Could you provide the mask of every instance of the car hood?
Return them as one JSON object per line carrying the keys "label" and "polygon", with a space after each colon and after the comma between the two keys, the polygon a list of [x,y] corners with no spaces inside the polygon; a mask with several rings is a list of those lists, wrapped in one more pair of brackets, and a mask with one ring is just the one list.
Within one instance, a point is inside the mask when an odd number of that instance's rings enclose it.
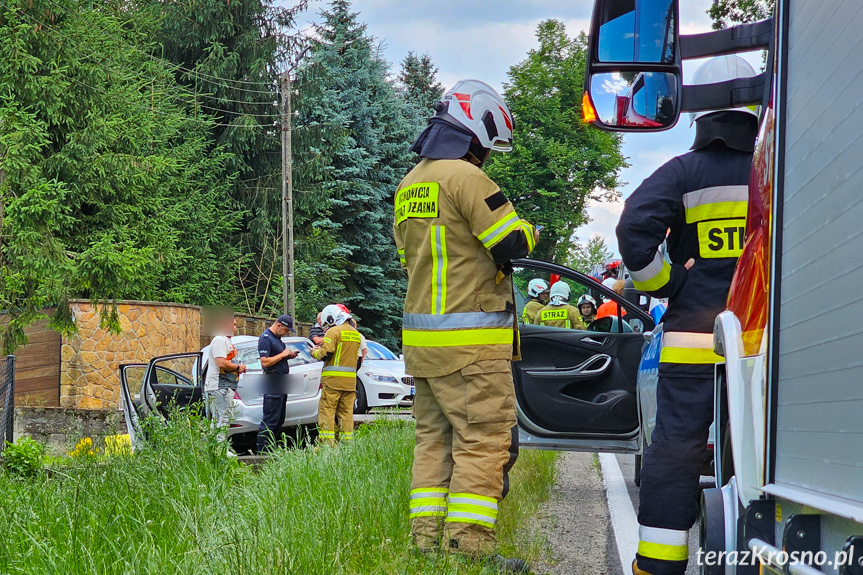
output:
{"label": "car hood", "polygon": [[365,371],[373,371],[379,373],[388,373],[399,379],[407,375],[405,372],[405,365],[403,361],[395,360],[365,360],[362,365],[361,369]]}

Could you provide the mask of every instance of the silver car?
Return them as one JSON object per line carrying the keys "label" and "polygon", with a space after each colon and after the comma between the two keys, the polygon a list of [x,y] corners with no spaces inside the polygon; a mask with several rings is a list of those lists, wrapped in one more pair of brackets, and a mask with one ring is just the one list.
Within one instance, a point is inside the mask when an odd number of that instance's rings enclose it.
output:
{"label": "silver car", "polygon": [[[119,367],[127,426],[133,442],[139,429],[138,420],[151,413],[166,415],[174,407],[187,407],[203,401],[203,385],[208,368],[209,346],[198,352],[155,357],[146,364],[124,364]],[[258,338],[251,336],[233,336],[231,341],[238,351],[238,360],[249,368],[240,377],[233,401],[233,416],[228,433],[235,442],[245,446],[252,443],[262,417],[263,398],[258,384],[263,374],[258,353]],[[290,428],[316,423],[320,395],[322,363],[311,357],[312,342],[303,337],[287,337],[282,339],[285,345],[300,352],[296,358],[289,360],[291,371],[289,378],[286,415],[283,427]]]}

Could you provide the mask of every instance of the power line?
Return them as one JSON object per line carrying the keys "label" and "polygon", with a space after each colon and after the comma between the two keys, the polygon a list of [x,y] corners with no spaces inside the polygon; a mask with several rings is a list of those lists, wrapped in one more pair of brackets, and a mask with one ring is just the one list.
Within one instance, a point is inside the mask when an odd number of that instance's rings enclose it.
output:
{"label": "power line", "polygon": [[[72,38],[60,32],[53,27],[46,23],[34,18],[25,12],[19,13],[32,22],[67,40],[76,48],[82,52],[84,58],[89,58],[96,65],[100,67],[110,74],[117,75],[121,75],[118,71],[107,66],[98,60],[94,53],[88,53],[80,49],[80,45]],[[187,102],[182,100],[177,96],[170,94],[164,94],[169,98],[179,101],[185,104],[204,107],[211,110],[228,114],[237,114],[241,115],[263,117],[271,119],[277,119],[277,115],[244,114],[231,110],[227,110],[198,103],[197,100],[201,95],[190,92],[183,86],[177,84],[176,89],[188,97],[192,98],[193,102]],[[241,124],[237,125],[247,127]]]}
{"label": "power line", "polygon": [[[250,85],[274,87],[275,82],[264,82],[240,80],[225,78],[200,72],[196,70],[189,69],[163,58],[160,58],[130,45],[129,48],[151,59],[160,61],[184,72],[192,74],[200,78],[210,78],[217,81],[233,82]],[[72,16],[73,14],[53,0],[48,0],[48,2],[67,14],[68,16]],[[268,92],[247,89],[231,86],[222,86],[249,92],[270,94],[273,92]]]}

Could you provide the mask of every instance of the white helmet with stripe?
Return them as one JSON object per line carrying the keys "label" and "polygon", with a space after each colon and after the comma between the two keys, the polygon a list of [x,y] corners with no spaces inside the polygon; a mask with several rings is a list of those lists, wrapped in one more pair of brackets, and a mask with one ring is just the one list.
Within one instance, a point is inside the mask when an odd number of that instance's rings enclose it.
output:
{"label": "white helmet with stripe", "polygon": [[[700,66],[693,76],[692,85],[706,85],[724,82],[742,78],[755,77],[756,73],[752,66],[742,57],[735,55],[725,55],[712,58]],[[700,118],[710,114],[722,111],[731,111],[745,113],[753,115],[757,118],[760,112],[760,106],[731,108],[719,110],[710,110],[690,113],[691,125]]]}
{"label": "white helmet with stripe", "polygon": [[466,129],[472,133],[484,148],[502,152],[511,152],[513,145],[513,117],[507,105],[498,93],[486,83],[476,80],[462,80],[446,93],[440,102],[435,105],[436,117]]}
{"label": "white helmet with stripe", "polygon": [[537,298],[538,297],[549,289],[548,283],[544,280],[540,278],[533,278],[528,284],[528,295],[533,298]]}

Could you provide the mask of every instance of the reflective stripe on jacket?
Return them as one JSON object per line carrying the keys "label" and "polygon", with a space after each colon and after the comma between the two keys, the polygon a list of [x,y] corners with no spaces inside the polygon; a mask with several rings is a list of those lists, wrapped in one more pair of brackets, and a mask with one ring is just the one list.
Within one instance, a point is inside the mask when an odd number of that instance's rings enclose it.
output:
{"label": "reflective stripe on jacket", "polygon": [[[719,146],[711,146],[672,159],[647,178],[627,200],[616,231],[622,258],[637,288],[657,298],[669,297],[668,309],[663,318],[666,345],[680,333],[685,345],[671,345],[662,351],[662,364],[690,365],[700,375],[712,369],[712,339],[703,338],[696,343],[685,334],[712,334],[715,318],[725,308],[729,287],[745,238],[749,178],[753,154]],[[669,264],[658,251],[663,241],[667,241]],[[688,272],[684,265],[692,258],[696,261]]]}
{"label": "reflective stripe on jacket", "polygon": [[527,256],[534,247],[534,227],[518,217],[511,204],[497,186],[479,168],[464,160],[436,160],[424,159],[402,180],[395,197],[394,236],[401,264],[407,270],[409,283],[404,308],[403,346],[407,371],[417,377],[443,377],[479,360],[514,359],[518,354],[518,334],[511,278],[498,278],[499,266],[513,259]]}
{"label": "reflective stripe on jacket", "polygon": [[317,359],[323,360],[325,364],[322,373],[322,384],[334,390],[349,391],[356,389],[356,380],[357,362],[360,352],[361,338],[359,332],[347,323],[329,328],[324,336],[321,347],[312,351],[312,355]]}

